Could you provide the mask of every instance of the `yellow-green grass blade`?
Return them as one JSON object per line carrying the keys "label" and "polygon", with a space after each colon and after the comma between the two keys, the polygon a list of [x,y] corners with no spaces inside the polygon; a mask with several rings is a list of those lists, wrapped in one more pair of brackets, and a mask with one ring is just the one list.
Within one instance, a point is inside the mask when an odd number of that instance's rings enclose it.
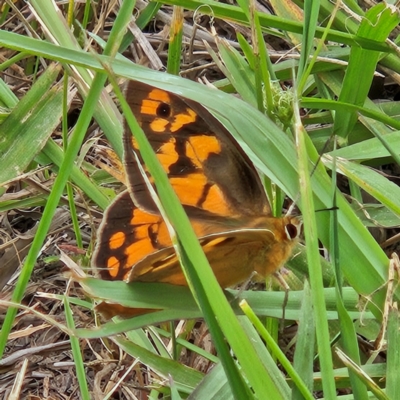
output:
{"label": "yellow-green grass blade", "polygon": [[217,40],[218,51],[219,51],[218,55],[214,52],[210,46],[208,46],[208,50],[219,67],[235,89],[238,94],[249,104],[256,106],[257,103],[255,93],[255,84],[254,73],[248,63],[244,60],[243,56],[226,41],[224,40]]}
{"label": "yellow-green grass blade", "polygon": [[[352,320],[343,303],[341,292],[339,292],[339,287],[337,287],[337,303],[340,325],[341,343],[348,357],[356,364],[360,366],[361,364],[359,349],[355,327]],[[357,374],[354,373],[352,369],[349,369],[349,377],[351,385],[355,398],[362,399],[367,399],[367,389],[363,382],[359,380]]]}
{"label": "yellow-green grass blade", "polygon": [[361,204],[356,202],[353,206],[355,211],[365,226],[369,227],[392,228],[396,228],[400,226],[400,216],[394,213],[382,204],[370,203],[365,203]]}
{"label": "yellow-green grass blade", "polygon": [[[320,5],[320,1],[306,0],[304,3],[304,18],[303,22],[304,30],[302,39],[301,44],[301,51],[299,63],[299,67],[297,73],[297,78],[296,78],[300,85],[300,88],[303,88],[305,83],[305,77],[303,76],[307,69],[308,61],[309,57],[312,53],[313,46],[315,46],[315,33],[318,23],[319,9]],[[299,91],[302,92],[302,89]]]}
{"label": "yellow-green grass blade", "polygon": [[[243,301],[239,304],[251,323],[265,342],[273,357],[275,357],[292,380],[295,385],[295,387],[301,394],[304,398],[310,400],[314,398],[310,390],[311,386],[307,387],[304,383],[297,371],[296,371],[279,346],[276,340],[266,328],[261,321],[245,301]],[[276,368],[275,362],[270,362],[267,366],[270,372],[274,366]],[[312,368],[313,363],[312,362],[307,365],[310,367],[310,376],[312,376]],[[312,343],[307,343],[312,350],[313,348]],[[266,360],[273,361],[268,359],[270,358],[265,357]]]}
{"label": "yellow-green grass blade", "polygon": [[211,370],[197,386],[188,399],[193,400],[209,399],[218,400],[232,400],[235,398],[227,381],[226,376],[221,363],[217,363]]}
{"label": "yellow-green grass blade", "polygon": [[43,195],[44,194],[38,194],[24,199],[12,200],[4,200],[0,201],[0,212],[6,212],[15,209],[24,209],[34,207],[40,207],[45,205],[46,204],[46,200]]}
{"label": "yellow-green grass blade", "polygon": [[[192,352],[197,354],[206,359],[214,363],[219,363],[218,357],[212,354],[205,349],[199,347],[187,340],[181,337],[181,335],[186,337],[189,332],[189,337],[191,337],[190,333],[191,333],[196,322],[193,320],[186,324],[186,325],[183,333],[176,338],[176,341],[179,346],[183,347]],[[150,332],[154,331],[158,334],[160,339],[165,338],[171,339],[175,333],[166,331],[160,328],[154,328],[150,328]],[[127,335],[131,340],[130,333],[132,332],[128,332]],[[143,332],[143,330],[138,330],[134,332]],[[153,334],[152,338],[155,336]],[[164,346],[164,342],[162,342]]]}
{"label": "yellow-green grass blade", "polygon": [[336,354],[345,365],[350,369],[351,369],[353,374],[355,374],[376,397],[377,399],[382,400],[389,400],[389,399],[384,392],[377,382],[374,381],[370,376],[365,373],[361,367],[356,364],[345,354],[338,348],[336,348]]}
{"label": "yellow-green grass blade", "polygon": [[[361,370],[376,381],[381,381],[385,379],[386,364],[380,363],[382,364],[366,364],[361,367]],[[348,388],[350,384],[349,379],[348,370],[345,366],[345,368],[336,368],[334,371],[335,377],[337,384],[337,389],[344,388]],[[317,391],[321,390],[321,373],[316,371],[313,375],[314,381],[314,390]],[[341,396],[340,395],[340,399],[345,398],[349,400],[354,398],[353,394],[351,397]],[[368,397],[374,399],[377,397]]]}
{"label": "yellow-green grass blade", "polygon": [[400,126],[400,122],[394,118],[387,115],[380,110],[379,107],[375,106],[371,101],[367,100],[365,107],[359,106],[352,103],[347,103],[340,101],[335,101],[327,99],[307,98],[302,98],[301,103],[302,106],[311,109],[325,109],[334,110],[338,112],[344,112],[347,110],[357,113],[388,125],[399,130]]}
{"label": "yellow-green grass blade", "polygon": [[251,30],[251,41],[253,52],[253,67],[255,82],[255,95],[257,103],[257,108],[262,112],[264,112],[272,118],[273,116],[273,100],[271,88],[271,73],[273,74],[272,64],[268,55],[259,18],[259,13],[256,12],[256,2],[253,0],[238,0],[238,3],[246,16],[249,22]]}
{"label": "yellow-green grass blade", "polygon": [[241,325],[247,336],[252,342],[257,352],[265,367],[268,371],[271,378],[276,384],[280,388],[283,398],[286,399],[290,396],[290,388],[287,383],[283,376],[280,368],[278,368],[276,351],[281,352],[281,351],[277,345],[273,348],[266,347],[265,343],[262,338],[259,334],[256,329],[250,321],[247,316],[238,316]]}

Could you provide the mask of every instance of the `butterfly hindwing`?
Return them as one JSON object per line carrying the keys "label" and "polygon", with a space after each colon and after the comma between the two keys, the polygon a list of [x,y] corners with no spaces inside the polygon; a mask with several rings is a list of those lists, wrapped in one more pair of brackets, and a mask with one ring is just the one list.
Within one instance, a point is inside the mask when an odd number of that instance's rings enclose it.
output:
{"label": "butterfly hindwing", "polygon": [[93,257],[93,263],[96,267],[101,278],[107,280],[129,280],[129,276],[133,265],[155,251],[171,246],[171,241],[165,224],[160,215],[147,213],[135,206],[128,191],[125,191],[115,198],[113,202],[107,209],[99,229],[96,248]]}

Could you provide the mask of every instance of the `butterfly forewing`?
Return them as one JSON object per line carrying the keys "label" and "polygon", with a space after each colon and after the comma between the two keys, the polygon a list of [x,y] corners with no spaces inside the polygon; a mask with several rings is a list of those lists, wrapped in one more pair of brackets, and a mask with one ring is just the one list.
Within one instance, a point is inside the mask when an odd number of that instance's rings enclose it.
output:
{"label": "butterfly forewing", "polygon": [[[215,214],[228,216],[257,215],[269,212],[269,205],[258,175],[248,158],[221,124],[206,110],[195,103],[158,89],[136,82],[129,82],[127,89],[127,100],[153,148],[182,204],[202,209]],[[129,129],[126,128],[124,134],[125,161],[130,188],[136,204],[150,211],[157,211],[141,175],[132,152],[132,147],[137,148]]]}

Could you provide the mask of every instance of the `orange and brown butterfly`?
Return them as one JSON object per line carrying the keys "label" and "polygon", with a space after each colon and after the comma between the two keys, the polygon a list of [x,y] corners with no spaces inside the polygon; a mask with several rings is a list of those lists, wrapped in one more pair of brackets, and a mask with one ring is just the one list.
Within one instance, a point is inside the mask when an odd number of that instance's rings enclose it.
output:
{"label": "orange and brown butterfly", "polygon": [[[188,216],[216,277],[221,287],[228,287],[244,281],[255,273],[264,277],[280,268],[290,255],[298,237],[301,223],[297,217],[272,218],[269,204],[259,176],[252,163],[227,130],[206,108],[195,102],[139,82],[130,81],[126,88],[126,99],[147,137],[181,202]],[[127,190],[119,195],[107,209],[99,230],[93,262],[101,279],[149,282],[162,282],[177,285],[187,285],[186,280],[171,242],[167,227],[153,200],[138,166],[134,152],[138,148],[129,129],[126,125],[123,134],[124,162]]]}

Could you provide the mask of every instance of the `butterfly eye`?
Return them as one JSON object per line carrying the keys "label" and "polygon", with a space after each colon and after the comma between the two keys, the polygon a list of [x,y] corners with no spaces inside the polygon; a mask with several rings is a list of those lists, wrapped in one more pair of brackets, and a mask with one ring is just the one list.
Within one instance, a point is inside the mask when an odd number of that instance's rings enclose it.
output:
{"label": "butterfly eye", "polygon": [[167,118],[170,116],[171,112],[171,108],[169,104],[165,103],[160,103],[158,107],[157,108],[156,113],[159,118]]}
{"label": "butterfly eye", "polygon": [[298,227],[293,224],[290,223],[285,226],[286,233],[289,239],[295,239],[298,235]]}

